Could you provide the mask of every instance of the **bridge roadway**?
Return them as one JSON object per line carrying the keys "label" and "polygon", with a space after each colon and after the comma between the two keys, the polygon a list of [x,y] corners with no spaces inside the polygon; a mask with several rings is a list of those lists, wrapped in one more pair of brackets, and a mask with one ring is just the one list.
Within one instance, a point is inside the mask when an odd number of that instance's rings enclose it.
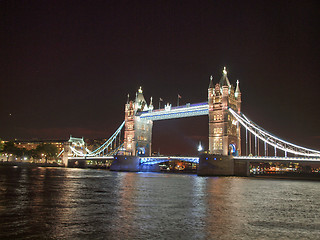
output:
{"label": "bridge roadway", "polygon": [[[238,160],[252,162],[275,162],[286,163],[290,162],[299,163],[319,163],[320,165],[320,158],[315,158],[293,157],[286,157],[264,156],[234,156],[233,158],[234,160]],[[199,163],[199,157],[174,156],[154,156],[150,157],[139,157],[139,160],[140,164],[151,165],[169,161],[177,160],[189,162],[194,163]],[[94,157],[70,157],[67,159],[75,161],[94,160],[113,160],[115,156],[98,156]]]}
{"label": "bridge roadway", "polygon": [[[174,160],[179,160],[194,163],[199,163],[199,157],[193,157],[173,156],[158,156],[156,157],[139,157],[139,161],[141,165],[142,164],[151,165]],[[113,160],[118,156],[116,155],[114,156],[98,156],[78,157],[69,157],[68,160],[74,161],[78,161],[97,160]],[[118,155],[121,156],[123,155]]]}
{"label": "bridge roadway", "polygon": [[265,163],[269,162],[273,162],[286,163],[290,162],[297,163],[319,163],[320,165],[320,158],[316,158],[298,157],[286,157],[268,156],[236,156],[232,159],[245,161],[258,163],[259,162],[265,162]]}
{"label": "bridge roadway", "polygon": [[68,160],[76,160],[74,161],[83,160],[113,160],[114,158],[114,156],[89,156],[87,157],[68,157]]}

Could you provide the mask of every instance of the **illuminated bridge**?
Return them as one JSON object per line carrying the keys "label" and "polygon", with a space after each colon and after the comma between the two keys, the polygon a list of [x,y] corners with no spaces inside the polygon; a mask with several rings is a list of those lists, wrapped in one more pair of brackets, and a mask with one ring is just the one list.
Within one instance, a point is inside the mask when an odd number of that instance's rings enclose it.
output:
{"label": "illuminated bridge", "polygon": [[[254,136],[254,141],[253,145],[257,146],[257,141],[262,141],[264,147],[263,152],[265,156],[259,156],[257,148],[252,147],[249,151],[256,152],[255,156],[233,156],[237,159],[251,158],[273,160],[272,156],[277,156],[277,151],[282,150],[284,153],[284,157],[281,157],[281,161],[287,159],[292,161],[293,157],[287,157],[288,153],[291,153],[297,156],[301,156],[300,160],[306,160],[314,157],[317,161],[320,160],[320,151],[313,150],[296,145],[283,140],[268,132],[250,120],[242,113],[238,114],[229,107],[229,111],[245,129],[246,133],[246,148],[248,148],[248,132]],[[73,154],[71,158],[76,159],[80,159],[84,158],[89,159],[102,159],[104,158],[109,159],[121,149],[122,145],[115,147],[112,151],[108,151],[109,147],[114,145],[115,142],[120,135],[125,122],[123,122],[113,135],[102,145],[93,151],[88,150],[85,146],[84,142],[76,138],[70,138],[69,142],[76,144],[69,146]],[[169,110],[158,110],[150,112],[143,112],[137,116],[150,120],[162,120],[166,119],[188,117],[193,116],[208,115],[208,103],[199,103],[201,104],[187,105]],[[162,159],[179,159],[191,162],[197,162],[193,160],[199,158],[177,157],[142,157],[141,164],[148,164],[154,160],[151,159],[159,159],[158,163]],[[271,145],[274,150],[274,155],[267,156],[267,147]],[[298,157],[294,157],[295,160],[300,158]],[[82,149],[77,150],[78,146]]]}
{"label": "illuminated bridge", "polygon": [[[286,141],[267,131],[255,123],[243,114],[241,110],[241,94],[238,80],[235,89],[230,83],[228,78],[226,69],[224,69],[220,82],[214,85],[211,76],[208,91],[208,101],[195,104],[187,104],[180,106],[172,107],[169,103],[161,109],[159,101],[159,109],[154,109],[151,97],[149,105],[143,95],[141,87],[136,94],[135,100],[129,101],[125,104],[125,118],[118,128],[107,141],[97,148],[93,150],[88,149],[83,139],[71,137],[69,141],[65,146],[64,151],[60,153],[66,163],[70,160],[75,160],[79,161],[88,160],[102,160],[113,159],[114,154],[118,156],[115,160],[123,159],[122,165],[131,158],[141,165],[153,165],[169,161],[177,160],[206,165],[208,160],[212,166],[219,165],[217,168],[226,168],[228,167],[220,165],[230,159],[237,162],[238,166],[242,162],[262,162],[266,161],[271,162],[309,162],[320,163],[320,151],[307,148]],[[151,156],[152,134],[153,121],[200,116],[207,115],[209,119],[209,146],[205,153],[210,153],[202,160],[201,156],[194,157],[168,156]],[[241,132],[246,132],[241,138]],[[217,159],[224,160],[219,162]],[[245,145],[240,143],[244,141]],[[245,148],[241,148],[242,144]],[[231,163],[228,166],[230,169]]]}

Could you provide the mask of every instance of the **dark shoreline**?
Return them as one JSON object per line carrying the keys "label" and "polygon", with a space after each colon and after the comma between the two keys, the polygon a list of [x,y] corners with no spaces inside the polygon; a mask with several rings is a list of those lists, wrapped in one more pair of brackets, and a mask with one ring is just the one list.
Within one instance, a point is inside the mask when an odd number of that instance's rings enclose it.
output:
{"label": "dark shoreline", "polygon": [[[284,180],[303,180],[316,181],[320,181],[320,174],[318,173],[288,173],[286,174],[272,174],[254,175],[250,175],[246,178],[257,179],[265,179]],[[3,166],[7,166],[28,167],[63,167],[65,166],[60,164],[54,163],[39,163],[19,162],[0,162],[0,167]],[[158,173],[169,174],[197,174],[196,172],[192,171],[162,171]],[[87,169],[104,169],[109,171],[109,169],[105,168],[100,168],[92,166],[91,167],[87,167]]]}
{"label": "dark shoreline", "polygon": [[14,166],[31,167],[63,167],[65,166],[57,163],[38,163],[22,162],[0,162],[0,166]]}
{"label": "dark shoreline", "polygon": [[285,180],[307,180],[316,181],[320,181],[320,174],[318,173],[301,173],[299,174],[277,174],[259,175],[250,175],[247,177],[254,179],[271,179],[280,180],[278,179]]}

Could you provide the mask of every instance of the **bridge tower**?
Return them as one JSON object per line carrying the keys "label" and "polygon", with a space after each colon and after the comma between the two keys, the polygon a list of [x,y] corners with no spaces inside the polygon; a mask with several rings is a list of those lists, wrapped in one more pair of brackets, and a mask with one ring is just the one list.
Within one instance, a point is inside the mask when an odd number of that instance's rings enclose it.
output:
{"label": "bridge tower", "polygon": [[151,156],[152,129],[153,124],[152,120],[141,119],[139,116],[142,112],[151,111],[153,110],[152,99],[151,97],[149,107],[144,97],[141,86],[136,95],[135,101],[129,101],[129,95],[128,100],[125,106],[125,122],[124,143],[124,147],[126,150],[124,154],[134,156]]}
{"label": "bridge tower", "polygon": [[241,155],[241,149],[240,126],[234,117],[229,113],[228,108],[232,108],[236,112],[240,113],[241,107],[241,94],[239,86],[239,81],[237,81],[236,89],[231,85],[227,76],[226,68],[224,68],[222,76],[219,83],[213,84],[213,78],[211,75],[208,91],[209,119],[209,154],[217,154],[226,156],[229,155]]}

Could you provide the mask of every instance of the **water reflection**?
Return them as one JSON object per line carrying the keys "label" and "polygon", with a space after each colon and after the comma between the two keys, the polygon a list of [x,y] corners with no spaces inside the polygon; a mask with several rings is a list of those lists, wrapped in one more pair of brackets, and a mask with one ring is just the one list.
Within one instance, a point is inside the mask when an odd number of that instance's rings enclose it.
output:
{"label": "water reflection", "polygon": [[136,204],[135,200],[138,193],[137,185],[137,175],[134,173],[118,173],[117,176],[118,181],[115,187],[117,190],[117,201],[115,205],[115,213],[112,219],[112,223],[108,226],[109,230],[108,235],[112,235],[116,232],[124,239],[134,239],[136,231],[135,232],[136,227],[135,222]]}
{"label": "water reflection", "polygon": [[0,167],[0,239],[6,238],[23,239],[27,238],[64,239],[258,239],[291,238],[316,239],[320,234],[320,205],[319,201],[320,197],[319,182],[297,181],[261,180],[246,178],[226,178],[198,177],[194,175],[145,173],[121,173],[97,170],[50,168],[7,168]]}

